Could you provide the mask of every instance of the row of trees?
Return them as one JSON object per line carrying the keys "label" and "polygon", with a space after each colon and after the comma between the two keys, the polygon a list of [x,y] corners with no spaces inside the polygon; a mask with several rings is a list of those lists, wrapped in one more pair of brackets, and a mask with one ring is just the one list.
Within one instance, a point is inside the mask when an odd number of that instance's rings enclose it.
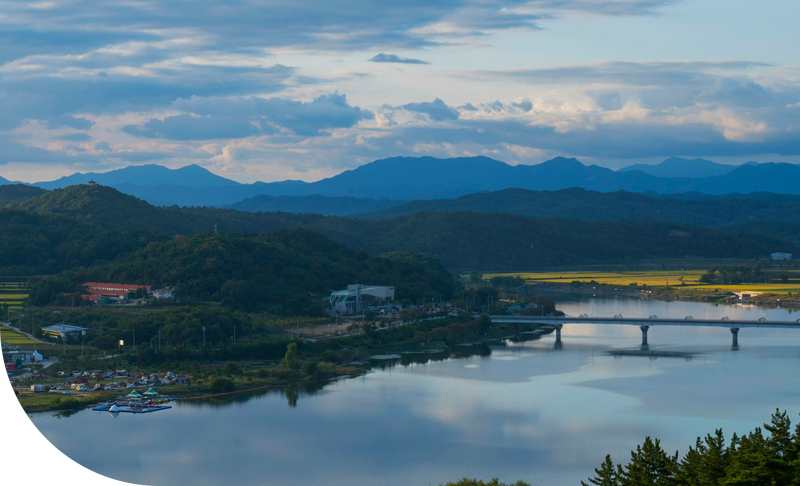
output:
{"label": "row of trees", "polygon": [[748,434],[740,437],[735,434],[727,444],[721,429],[698,439],[683,457],[668,454],[661,446],[660,441],[649,437],[631,453],[631,458],[627,464],[615,464],[608,454],[600,467],[595,470],[596,475],[588,482],[597,486],[722,486],[730,485],[773,486],[800,484],[800,424],[792,430],[791,422],[786,413],[778,410],[773,414],[770,422]]}

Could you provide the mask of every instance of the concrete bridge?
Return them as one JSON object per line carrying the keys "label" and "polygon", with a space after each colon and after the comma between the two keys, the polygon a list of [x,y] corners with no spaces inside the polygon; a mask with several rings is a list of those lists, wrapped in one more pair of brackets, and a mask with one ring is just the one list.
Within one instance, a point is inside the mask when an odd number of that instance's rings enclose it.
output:
{"label": "concrete bridge", "polygon": [[639,326],[642,333],[642,346],[648,346],[647,334],[650,326],[693,326],[722,327],[730,329],[732,336],[732,346],[738,346],[738,333],[741,328],[800,328],[800,319],[793,321],[769,321],[764,318],[753,320],[736,320],[725,317],[718,319],[696,319],[692,316],[687,316],[683,318],[663,318],[653,315],[646,318],[640,317],[624,317],[618,314],[612,317],[591,317],[585,314],[579,316],[543,316],[501,315],[490,316],[492,322],[503,323],[536,323],[551,327],[556,330],[556,342],[561,343],[561,330],[564,324],[588,324],[631,325]]}

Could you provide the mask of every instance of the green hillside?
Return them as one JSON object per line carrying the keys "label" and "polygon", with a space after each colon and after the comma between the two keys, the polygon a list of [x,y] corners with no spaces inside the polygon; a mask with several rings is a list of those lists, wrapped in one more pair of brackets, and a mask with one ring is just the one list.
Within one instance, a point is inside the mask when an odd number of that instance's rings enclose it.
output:
{"label": "green hillside", "polygon": [[451,297],[454,289],[454,279],[439,261],[425,256],[406,253],[394,253],[375,258],[361,251],[353,250],[306,229],[295,228],[262,235],[233,235],[225,233],[207,233],[190,237],[180,237],[167,241],[151,243],[147,247],[108,263],[68,272],[60,276],[41,279],[31,289],[31,301],[38,305],[57,300],[59,293],[78,291],[80,283],[87,281],[135,282],[156,286],[175,286],[178,298],[184,301],[214,301],[236,310],[268,312],[272,314],[314,315],[323,313],[322,301],[332,292],[353,283],[363,283],[397,286],[397,298],[422,299],[423,295]]}
{"label": "green hillside", "polygon": [[318,215],[304,215],[289,213],[251,213],[227,209],[205,208],[156,207],[140,199],[122,193],[111,187],[103,186],[74,185],[63,189],[57,189],[27,200],[16,206],[21,209],[40,214],[55,214],[70,217],[105,230],[125,231],[143,228],[159,230],[169,235],[192,235],[215,230],[233,233],[264,233],[274,231],[280,228],[306,225],[322,217]]}
{"label": "green hillside", "polygon": [[46,192],[45,190],[34,186],[30,186],[23,184],[6,184],[4,185],[0,185],[0,207],[21,202],[31,198],[42,194]]}
{"label": "green hillside", "polygon": [[[675,223],[660,223],[648,220],[589,222],[560,218],[530,218],[514,214],[459,211],[422,212],[396,218],[370,221],[340,217],[289,213],[254,213],[206,208],[159,208],[110,188],[99,186],[73,186],[67,189],[52,191],[18,205],[42,216],[54,213],[92,224],[93,229],[86,235],[74,235],[81,243],[93,232],[110,231],[123,247],[140,244],[148,239],[158,239],[155,235],[137,236],[141,243],[123,243],[129,233],[123,231],[138,228],[156,229],[170,235],[182,234],[188,236],[205,233],[217,225],[219,231],[237,234],[266,234],[281,228],[302,227],[318,232],[339,243],[375,255],[386,252],[405,251],[427,254],[442,260],[447,267],[459,269],[515,270],[567,265],[631,262],[649,259],[694,257],[711,258],[759,258],[776,251],[791,251],[794,245],[772,237],[759,236]],[[92,264],[81,252],[79,257],[55,259],[64,269]]]}
{"label": "green hillside", "polygon": [[732,194],[725,196],[711,196],[695,194],[684,197],[654,196],[622,191],[606,193],[576,188],[553,191],[536,191],[514,188],[492,192],[471,194],[452,199],[421,200],[369,213],[355,214],[350,217],[362,219],[389,219],[418,212],[441,211],[469,211],[485,213],[508,213],[537,218],[546,217],[576,218],[590,222],[649,219],[656,221],[665,221],[711,227],[755,220],[793,222],[800,223],[800,197],[795,195],[784,195],[765,193],[755,193],[750,195]]}

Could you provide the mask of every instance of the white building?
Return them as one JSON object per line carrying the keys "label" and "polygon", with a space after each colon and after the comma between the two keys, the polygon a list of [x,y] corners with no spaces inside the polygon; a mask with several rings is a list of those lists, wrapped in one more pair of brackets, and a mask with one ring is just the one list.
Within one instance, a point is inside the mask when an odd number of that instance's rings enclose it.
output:
{"label": "white building", "polygon": [[168,288],[164,288],[162,289],[152,290],[152,294],[154,298],[161,299],[171,299],[173,298],[172,289]]}
{"label": "white building", "polygon": [[356,284],[354,285],[348,285],[347,289],[333,292],[330,297],[330,305],[333,311],[342,314],[348,314],[357,313],[368,307],[385,305],[394,300],[395,291],[394,287],[382,286],[371,286]]}
{"label": "white building", "polygon": [[792,258],[792,254],[790,253],[777,252],[771,254],[771,258],[774,260],[791,260]]}

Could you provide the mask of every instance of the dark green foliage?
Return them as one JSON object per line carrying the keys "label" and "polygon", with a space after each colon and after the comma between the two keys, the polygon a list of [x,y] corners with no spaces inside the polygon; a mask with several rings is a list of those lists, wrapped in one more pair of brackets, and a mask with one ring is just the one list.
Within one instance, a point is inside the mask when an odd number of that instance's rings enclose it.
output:
{"label": "dark green foliage", "polygon": [[600,467],[595,470],[596,476],[588,481],[596,486],[648,486],[652,485],[689,486],[723,486],[734,485],[765,486],[798,484],[800,480],[800,425],[793,432],[787,414],[778,410],[763,428],[771,435],[764,437],[761,427],[739,438],[735,433],[726,447],[722,430],[716,430],[713,435],[709,434],[703,439],[699,438],[680,461],[677,455],[669,456],[660,446],[659,441],[646,438],[644,444],[632,451],[629,464],[615,466],[608,455]]}
{"label": "dark green foliage", "polygon": [[463,478],[456,482],[449,482],[439,486],[530,486],[530,484],[520,480],[514,483],[510,483],[508,484],[501,482],[496,478],[494,478],[490,481],[486,482],[482,480],[465,478]]}
{"label": "dark green foliage", "polygon": [[102,231],[92,226],[66,217],[35,214],[15,209],[3,208],[0,212],[0,275],[22,275],[56,273],[74,267],[112,260],[119,255],[142,247],[151,241],[164,239],[163,235],[157,232],[140,230],[124,235],[114,231]]}
{"label": "dark green foliage", "polygon": [[300,362],[296,343],[292,342],[293,343],[288,344],[286,352],[282,362],[283,368],[290,370],[296,370],[300,368]]}
{"label": "dark green foliage", "polygon": [[54,301],[59,293],[77,291],[81,283],[88,281],[130,282],[158,286],[175,286],[178,300],[220,302],[231,309],[266,312],[278,315],[320,315],[324,313],[323,301],[333,291],[355,282],[396,286],[398,298],[421,299],[423,295],[440,295],[447,299],[452,295],[455,284],[451,274],[436,260],[426,256],[400,252],[373,257],[362,251],[352,250],[311,231],[299,228],[281,230],[267,235],[231,235],[224,233],[208,233],[192,237],[178,237],[169,241],[152,243],[135,253],[122,256],[112,263],[72,271],[60,276],[43,278],[32,284],[30,301],[40,305]]}
{"label": "dark green foliage", "polygon": [[776,251],[792,251],[793,244],[762,236],[732,234],[710,229],[680,224],[649,221],[627,221],[588,223],[583,221],[560,219],[534,219],[508,214],[486,214],[466,212],[429,212],[378,221],[355,221],[342,218],[328,218],[317,221],[310,227],[348,246],[362,248],[370,253],[379,253],[399,248],[440,258],[448,268],[475,268],[507,271],[565,265],[576,265],[602,262],[617,263],[657,258],[683,258],[687,256],[709,258],[757,258]]}
{"label": "dark green foliage", "polygon": [[234,388],[234,383],[231,379],[224,377],[215,377],[210,380],[210,388],[213,393],[222,393],[232,391]]}
{"label": "dark green foliage", "polygon": [[706,196],[696,193],[683,194],[684,198],[642,194],[624,191],[600,192],[574,187],[555,191],[535,191],[513,188],[493,192],[469,194],[453,199],[420,200],[378,211],[354,216],[366,219],[384,219],[407,215],[417,212],[444,211],[467,211],[487,213],[508,213],[537,218],[545,217],[576,218],[587,221],[656,220],[710,227],[735,223],[745,223],[755,220],[800,223],[800,197],[796,195],[761,193]]}
{"label": "dark green foliage", "polygon": [[144,201],[106,186],[75,185],[62,189],[54,190],[20,203],[18,208],[39,214],[53,214],[65,216],[89,223],[102,230],[126,231],[143,228],[159,230],[170,235],[192,235],[214,230],[215,225],[219,231],[235,233],[262,233],[274,231],[280,228],[307,225],[323,216],[317,215],[300,215],[288,213],[250,213],[232,210],[205,208],[155,207]]}
{"label": "dark green foliage", "polygon": [[513,288],[517,288],[521,287],[525,285],[525,280],[519,277],[497,276],[490,279],[492,286],[498,287]]}
{"label": "dark green foliage", "polygon": [[308,360],[303,363],[301,369],[304,374],[311,377],[315,376],[317,372],[318,368],[318,364],[314,361]]}
{"label": "dark green foliage", "polygon": [[0,185],[0,207],[21,202],[36,196],[38,196],[46,192],[46,190],[37,187],[24,184],[8,184],[4,185]]}
{"label": "dark green foliage", "polygon": [[[158,208],[108,187],[98,186],[72,186],[66,189],[52,191],[21,203],[19,207],[40,214],[69,216],[94,225],[98,231],[125,231],[140,228],[160,230],[167,234],[193,235],[217,228],[224,232],[258,234],[271,232],[281,228],[301,226],[318,232],[337,242],[373,255],[401,250],[425,254],[441,259],[448,268],[477,268],[501,271],[604,262],[625,262],[653,258],[681,258],[687,255],[708,258],[754,258],[778,251],[791,251],[792,245],[773,238],[724,232],[682,224],[653,222],[644,220],[590,223],[564,219],[537,219],[502,213],[489,214],[461,211],[417,213],[389,220],[369,221],[304,214],[276,213],[255,213],[207,208]],[[50,273],[84,264],[81,259],[63,257],[53,260],[52,269],[37,273]],[[70,248],[81,252],[86,246],[84,236],[72,234],[68,228],[58,232],[58,238],[65,239],[70,235],[77,240]],[[243,290],[233,284],[225,291],[233,295]],[[586,217],[582,212],[572,212],[569,217]],[[109,252],[94,257],[107,259]]]}

